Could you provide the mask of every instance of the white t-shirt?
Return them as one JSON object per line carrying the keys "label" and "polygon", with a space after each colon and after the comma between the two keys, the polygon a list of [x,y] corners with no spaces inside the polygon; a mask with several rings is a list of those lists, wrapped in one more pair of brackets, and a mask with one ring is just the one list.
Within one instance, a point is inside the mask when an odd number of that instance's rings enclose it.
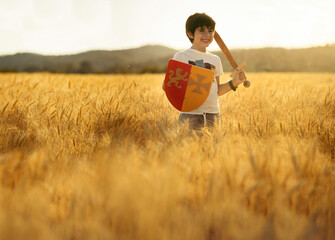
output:
{"label": "white t-shirt", "polygon": [[[203,52],[193,49],[186,49],[188,50],[177,52],[172,59],[189,64],[195,65],[197,61],[202,60],[206,68],[210,69],[215,67],[214,73],[215,71],[215,76],[219,76],[223,74],[223,71],[221,61],[219,57],[213,54],[207,52]],[[215,77],[214,77],[213,81],[208,98],[205,101],[201,106],[194,110],[189,112],[184,113],[191,114],[215,113],[219,113],[218,85],[217,85]]]}

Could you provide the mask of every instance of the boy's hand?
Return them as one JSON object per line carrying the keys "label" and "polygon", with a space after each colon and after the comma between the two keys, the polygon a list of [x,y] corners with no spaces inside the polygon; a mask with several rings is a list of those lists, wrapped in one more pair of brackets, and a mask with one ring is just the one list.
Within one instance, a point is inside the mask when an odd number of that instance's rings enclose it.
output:
{"label": "boy's hand", "polygon": [[238,72],[238,75],[237,73],[232,81],[233,85],[236,87],[242,83],[243,83],[243,82],[246,78],[245,74],[243,70],[242,70]]}

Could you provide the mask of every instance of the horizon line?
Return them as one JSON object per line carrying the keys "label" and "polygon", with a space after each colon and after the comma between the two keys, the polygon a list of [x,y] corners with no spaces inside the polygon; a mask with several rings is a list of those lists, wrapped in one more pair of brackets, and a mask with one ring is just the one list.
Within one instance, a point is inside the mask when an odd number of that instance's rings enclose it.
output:
{"label": "horizon line", "polygon": [[[0,53],[0,57],[17,55],[18,54],[32,54],[46,56],[59,56],[76,55],[88,52],[101,51],[123,51],[137,49],[150,46],[159,46],[169,48],[178,51],[187,49],[190,47],[184,48],[182,48],[174,47],[159,43],[146,43],[148,44],[144,44],[137,46],[131,46],[123,48],[112,48],[110,49],[106,48],[104,49],[100,48],[93,49],[95,48],[79,51],[74,52],[52,53],[46,53],[27,51],[20,51],[9,53]],[[231,47],[230,50],[252,50],[256,49],[273,48],[290,49],[288,50],[295,49],[304,49],[320,47],[335,46],[335,42],[331,43],[321,44],[316,45],[288,47],[272,45],[259,46],[251,47]],[[210,49],[209,52],[213,52],[222,51],[218,48],[216,49]]]}

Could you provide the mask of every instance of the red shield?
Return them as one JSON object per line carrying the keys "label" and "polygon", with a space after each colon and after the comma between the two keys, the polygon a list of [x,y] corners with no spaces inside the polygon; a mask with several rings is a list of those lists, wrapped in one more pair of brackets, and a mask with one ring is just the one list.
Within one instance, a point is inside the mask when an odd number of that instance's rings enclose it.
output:
{"label": "red shield", "polygon": [[168,65],[164,82],[164,87],[166,95],[168,99],[173,106],[180,111],[185,112],[191,111],[197,108],[202,105],[207,98],[209,94],[214,77],[214,71],[213,71],[181,62],[171,59],[170,58]]}

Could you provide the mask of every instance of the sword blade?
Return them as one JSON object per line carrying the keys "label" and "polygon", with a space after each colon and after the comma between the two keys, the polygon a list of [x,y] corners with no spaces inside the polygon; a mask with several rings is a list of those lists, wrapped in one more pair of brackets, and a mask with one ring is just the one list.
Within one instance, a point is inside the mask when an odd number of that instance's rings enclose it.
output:
{"label": "sword blade", "polygon": [[231,53],[230,51],[218,33],[218,32],[215,31],[214,36],[214,38],[221,50],[229,62],[231,66],[235,69],[239,66],[238,65]]}

